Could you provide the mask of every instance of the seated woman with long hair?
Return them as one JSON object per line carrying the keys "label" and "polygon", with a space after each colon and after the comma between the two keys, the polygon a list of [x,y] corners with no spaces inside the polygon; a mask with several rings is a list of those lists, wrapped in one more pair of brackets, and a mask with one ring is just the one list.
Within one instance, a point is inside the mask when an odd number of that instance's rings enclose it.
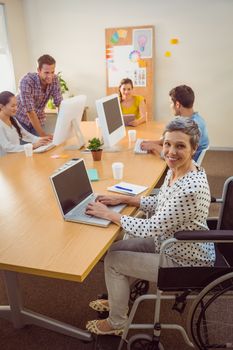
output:
{"label": "seated woman with long hair", "polygon": [[0,145],[4,152],[20,152],[24,151],[24,147],[21,143],[21,141],[27,142],[33,144],[33,149],[35,149],[42,145],[44,145],[51,142],[51,137],[38,137],[30,133],[23,128],[14,116],[17,110],[17,102],[16,98],[14,94],[8,91],[4,91],[0,93]]}

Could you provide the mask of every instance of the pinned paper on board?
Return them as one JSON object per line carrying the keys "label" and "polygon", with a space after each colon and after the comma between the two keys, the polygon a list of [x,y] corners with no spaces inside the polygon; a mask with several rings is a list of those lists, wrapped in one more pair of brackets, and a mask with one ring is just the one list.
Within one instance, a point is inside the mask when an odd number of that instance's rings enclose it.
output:
{"label": "pinned paper on board", "polygon": [[110,41],[114,44],[117,43],[118,43],[119,39],[119,35],[118,32],[114,32],[112,36]]}
{"label": "pinned paper on board", "polygon": [[107,47],[106,50],[106,59],[112,59],[113,57],[113,48],[111,47]]}
{"label": "pinned paper on board", "polygon": [[133,51],[132,45],[118,45],[113,47],[113,61],[112,63],[108,61],[108,86],[111,87],[118,87],[121,80],[122,79],[126,77],[130,77],[129,78],[133,76],[133,71],[138,68],[138,63],[136,62],[132,62],[129,58],[130,53]]}
{"label": "pinned paper on board", "polygon": [[118,29],[120,30],[117,30],[117,32],[120,38],[121,38],[125,39],[127,36],[127,30],[122,29]]}
{"label": "pinned paper on board", "polygon": [[142,59],[141,58],[138,62],[140,68],[145,68],[147,65],[146,61]]}
{"label": "pinned paper on board", "polygon": [[139,62],[141,55],[139,51],[138,50],[134,50],[130,52],[129,57],[130,61],[133,62]]}
{"label": "pinned paper on board", "polygon": [[121,29],[117,30],[116,33],[115,31],[111,37],[110,42],[111,40],[111,43],[115,44],[119,42],[119,39],[126,39],[127,35],[127,30]]}
{"label": "pinned paper on board", "polygon": [[146,68],[138,68],[133,71],[133,77],[131,77],[133,82],[133,85],[136,87],[146,87]]}
{"label": "pinned paper on board", "polygon": [[140,52],[141,59],[142,58],[151,58],[152,56],[152,29],[150,28],[146,28],[144,29],[134,29],[133,32],[133,46],[134,50],[136,50]]}

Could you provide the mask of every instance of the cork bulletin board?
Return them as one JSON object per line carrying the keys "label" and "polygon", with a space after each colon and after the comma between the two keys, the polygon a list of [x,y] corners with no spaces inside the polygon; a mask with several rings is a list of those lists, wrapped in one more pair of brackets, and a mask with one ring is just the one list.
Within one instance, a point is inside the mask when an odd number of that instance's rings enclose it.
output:
{"label": "cork bulletin board", "polygon": [[141,95],[145,97],[147,108],[147,120],[153,120],[153,107],[154,85],[154,26],[149,25],[147,26],[128,27],[116,28],[108,28],[105,30],[106,50],[106,91],[107,95],[118,93],[118,86],[122,78],[129,78],[134,82],[134,95]]}

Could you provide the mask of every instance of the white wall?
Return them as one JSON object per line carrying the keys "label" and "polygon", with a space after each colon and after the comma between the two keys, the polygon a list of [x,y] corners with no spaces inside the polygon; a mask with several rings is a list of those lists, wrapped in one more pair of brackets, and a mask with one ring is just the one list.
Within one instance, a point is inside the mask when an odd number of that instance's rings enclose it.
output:
{"label": "white wall", "polygon": [[[148,25],[155,25],[155,45],[156,54],[155,71],[155,119],[167,121],[170,115],[168,100],[168,91],[173,87],[180,84],[190,85],[196,93],[196,108],[206,120],[210,136],[211,146],[233,147],[233,42],[232,38],[233,28],[232,14],[233,10],[233,0],[227,0],[119,0],[115,1],[111,0],[22,0],[24,7],[25,25],[27,29],[27,38],[23,39],[23,45],[28,42],[30,66],[25,67],[25,74],[29,70],[35,70],[37,58],[42,54],[49,53],[57,59],[57,70],[61,70],[73,94],[86,93],[88,97],[89,115],[92,119],[96,115],[94,104],[95,99],[105,95],[106,80],[105,67],[105,28],[127,26]],[[173,37],[179,38],[180,44],[176,46],[171,46],[168,41]],[[173,53],[169,59],[164,56],[165,50],[169,50]],[[22,71],[17,65],[16,70]],[[15,23],[18,27],[18,18]]]}
{"label": "white wall", "polygon": [[27,44],[26,31],[22,4],[22,0],[0,0],[5,6],[6,19],[8,39],[9,39],[9,44],[12,55],[16,83],[16,87],[20,78],[25,72],[29,67],[29,52]]}

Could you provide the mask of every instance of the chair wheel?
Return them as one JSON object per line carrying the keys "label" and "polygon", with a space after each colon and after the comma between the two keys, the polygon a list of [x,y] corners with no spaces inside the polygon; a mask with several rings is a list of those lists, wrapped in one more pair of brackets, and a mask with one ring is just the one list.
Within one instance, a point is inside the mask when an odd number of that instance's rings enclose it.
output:
{"label": "chair wheel", "polygon": [[135,280],[137,281],[133,282],[130,288],[130,302],[132,303],[140,296],[147,293],[149,289],[149,281],[143,280]]}
{"label": "chair wheel", "polygon": [[152,338],[154,337],[146,334],[136,334],[129,339],[127,346],[127,350],[164,350],[164,348],[161,342],[157,343],[157,341]]}

